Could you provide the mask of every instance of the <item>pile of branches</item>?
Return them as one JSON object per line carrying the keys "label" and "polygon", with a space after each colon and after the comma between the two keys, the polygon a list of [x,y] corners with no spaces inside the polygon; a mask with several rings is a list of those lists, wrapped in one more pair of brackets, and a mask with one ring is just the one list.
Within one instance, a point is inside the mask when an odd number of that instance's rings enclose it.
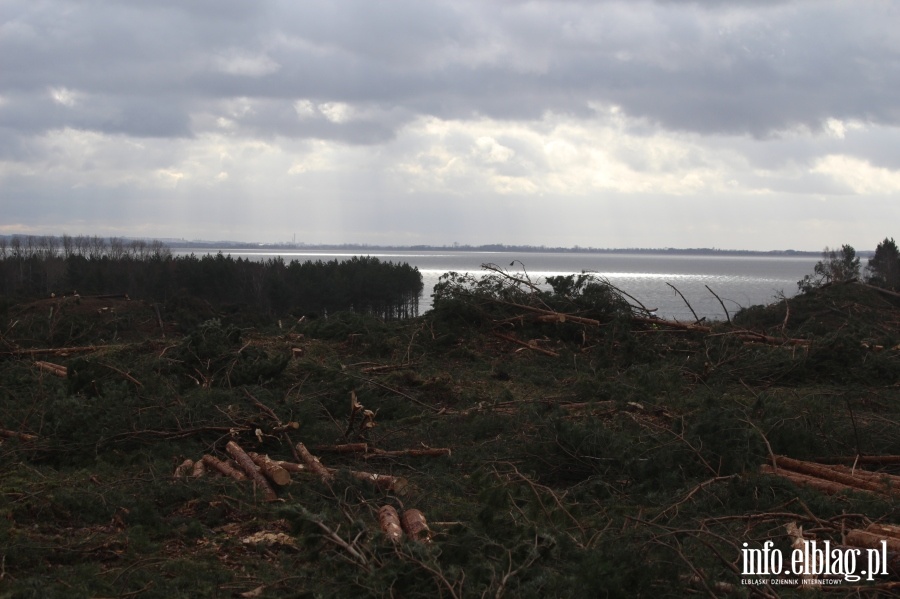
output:
{"label": "pile of branches", "polygon": [[445,274],[435,288],[434,307],[437,317],[443,319],[463,319],[469,322],[490,323],[496,336],[546,355],[555,356],[555,352],[539,348],[538,344],[520,341],[507,333],[511,327],[533,324],[574,324],[589,328],[611,325],[623,325],[640,332],[670,332],[728,336],[741,342],[793,346],[809,346],[809,339],[788,336],[784,326],[778,335],[734,326],[726,309],[727,323],[711,326],[695,316],[694,322],[683,322],[660,318],[636,298],[616,287],[607,280],[590,273],[546,277],[544,281],[533,281],[523,266],[521,273],[508,270],[494,264],[484,264],[485,275],[462,274],[453,272]]}

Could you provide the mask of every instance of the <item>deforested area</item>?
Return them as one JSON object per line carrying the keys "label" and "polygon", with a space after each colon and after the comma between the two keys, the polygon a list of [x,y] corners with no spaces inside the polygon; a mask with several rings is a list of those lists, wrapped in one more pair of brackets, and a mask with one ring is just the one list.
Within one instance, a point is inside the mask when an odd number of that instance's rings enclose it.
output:
{"label": "deforested area", "polygon": [[[433,310],[417,317],[391,318],[377,310],[295,311],[287,291],[284,306],[249,307],[183,293],[163,298],[116,291],[7,298],[0,308],[0,590],[3,597],[769,597],[803,595],[894,596],[900,586],[900,477],[900,297],[893,291],[850,280],[826,281],[791,299],[741,311],[724,322],[673,322],[659,319],[626,294],[591,274],[551,277],[540,287],[525,272],[487,264],[480,276],[448,273],[434,290]],[[827,546],[831,552],[827,573],[813,551]]]}

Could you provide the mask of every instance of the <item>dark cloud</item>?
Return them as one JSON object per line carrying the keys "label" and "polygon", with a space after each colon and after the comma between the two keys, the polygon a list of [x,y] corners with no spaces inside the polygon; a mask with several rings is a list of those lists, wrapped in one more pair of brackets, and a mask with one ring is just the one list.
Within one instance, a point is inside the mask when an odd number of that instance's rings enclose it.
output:
{"label": "dark cloud", "polygon": [[[896,217],[900,208],[889,209],[900,185],[898,144],[900,44],[894,30],[900,6],[875,0],[592,0],[293,1],[197,0],[5,0],[0,6],[0,225],[79,222],[179,229],[180,235],[252,239],[292,214],[323,242],[366,229],[438,238],[446,228],[459,242],[490,242],[497,224],[524,230],[504,242],[568,243],[590,244],[594,220],[614,245],[675,245],[680,225],[720,231],[705,244],[727,246],[729,227],[713,219],[734,219],[729,197],[780,211],[783,198],[800,199],[790,210],[820,209],[823,215],[803,230],[838,231],[854,208],[820,208],[819,199],[865,197]],[[587,215],[546,239],[547,224],[559,211]],[[754,222],[766,231],[767,216],[754,209]],[[651,236],[645,243],[627,239],[631,234]],[[786,236],[793,223],[778,225]]]}
{"label": "dark cloud", "polygon": [[[647,118],[674,130],[766,135],[800,124],[814,127],[830,116],[893,124],[900,118],[894,99],[900,79],[900,60],[891,27],[899,11],[888,4],[752,2],[496,2],[355,2],[248,3],[242,2],[6,2],[0,38],[0,93],[32,104],[44,102],[48,88],[64,88],[89,95],[106,117],[84,106],[77,110],[44,110],[24,117],[33,131],[65,125],[141,135],[184,135],[190,114],[215,99],[245,97],[403,107],[406,111],[449,118],[536,119],[548,111],[587,116],[592,102],[620,105],[628,114]],[[291,125],[275,101],[273,114],[256,119],[271,124],[271,133],[333,137],[363,144],[391,136],[371,123],[360,121],[355,135],[340,127]],[[0,106],[0,117],[7,121],[22,117],[13,101]]]}

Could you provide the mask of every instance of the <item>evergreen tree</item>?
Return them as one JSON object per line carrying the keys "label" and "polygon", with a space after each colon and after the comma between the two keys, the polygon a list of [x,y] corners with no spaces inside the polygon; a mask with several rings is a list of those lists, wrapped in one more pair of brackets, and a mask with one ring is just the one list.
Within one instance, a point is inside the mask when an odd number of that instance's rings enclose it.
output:
{"label": "evergreen tree", "polygon": [[893,238],[885,238],[877,247],[874,256],[869,259],[867,267],[867,279],[871,284],[895,290],[900,288],[900,251]]}
{"label": "evergreen tree", "polygon": [[807,275],[797,283],[801,292],[807,292],[827,284],[851,281],[860,277],[860,259],[852,246],[844,244],[839,251],[826,247],[823,252],[823,259],[816,264],[812,275]]}

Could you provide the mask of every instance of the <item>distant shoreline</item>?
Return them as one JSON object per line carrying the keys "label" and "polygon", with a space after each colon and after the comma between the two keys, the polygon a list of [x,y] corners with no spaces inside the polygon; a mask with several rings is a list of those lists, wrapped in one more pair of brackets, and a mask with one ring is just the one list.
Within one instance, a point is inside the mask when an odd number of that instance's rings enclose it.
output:
{"label": "distant shoreline", "polygon": [[616,248],[572,247],[556,247],[521,245],[489,244],[476,246],[466,245],[441,246],[433,245],[413,245],[409,246],[395,245],[341,244],[296,244],[290,243],[258,244],[238,242],[221,242],[164,240],[169,246],[187,249],[218,249],[269,250],[280,251],[293,250],[336,251],[334,250],[361,252],[374,251],[425,251],[484,252],[573,253],[610,254],[662,254],[685,255],[774,256],[786,256],[809,257],[821,256],[822,251],[778,250],[733,250],[710,248]]}

